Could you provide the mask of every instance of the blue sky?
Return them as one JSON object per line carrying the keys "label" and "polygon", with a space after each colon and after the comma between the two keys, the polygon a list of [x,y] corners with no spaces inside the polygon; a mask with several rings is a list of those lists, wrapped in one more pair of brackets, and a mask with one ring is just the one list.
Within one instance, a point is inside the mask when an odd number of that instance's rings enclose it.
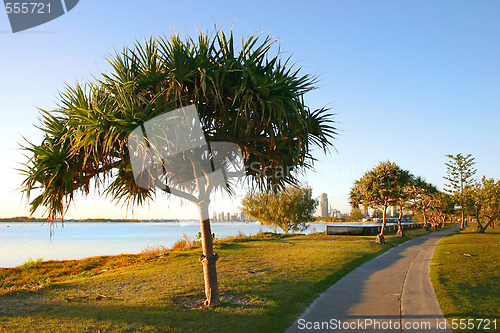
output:
{"label": "blue sky", "polygon": [[[314,194],[327,193],[334,208],[349,212],[347,194],[354,181],[380,161],[391,160],[442,188],[447,154],[470,153],[476,158],[478,174],[500,179],[500,111],[500,1],[357,1],[261,1],[245,2],[223,1],[193,1],[189,3],[156,0],[138,1],[82,1],[71,12],[44,25],[16,34],[11,33],[6,13],[0,9],[0,109],[1,117],[0,146],[2,185],[0,189],[0,216],[28,215],[28,209],[17,188],[23,179],[15,169],[24,159],[18,148],[24,137],[37,143],[41,136],[34,126],[38,116],[37,107],[52,109],[64,84],[90,80],[109,69],[105,58],[136,40],[155,34],[166,34],[175,29],[183,35],[196,33],[197,29],[210,30],[216,24],[228,30],[233,24],[235,36],[247,36],[257,31],[279,38],[281,50],[306,72],[319,77],[318,89],[305,96],[306,102],[313,108],[329,106],[334,114],[340,133],[334,143],[336,148],[327,155],[317,152],[316,173],[308,172],[305,179],[312,187]],[[134,214],[93,193],[86,200],[78,199],[67,217],[124,217],[149,218],[176,217],[197,218],[196,207],[161,196],[148,207],[137,209]],[[239,200],[226,197],[215,197],[212,210],[236,211]]]}

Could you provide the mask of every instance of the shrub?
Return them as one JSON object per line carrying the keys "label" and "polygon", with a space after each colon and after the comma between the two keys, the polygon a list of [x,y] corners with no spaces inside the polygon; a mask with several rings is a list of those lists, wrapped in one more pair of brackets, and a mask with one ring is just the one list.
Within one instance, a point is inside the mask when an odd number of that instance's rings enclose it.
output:
{"label": "shrub", "polygon": [[35,260],[37,261],[35,261],[31,258],[30,258],[19,267],[22,269],[30,269],[35,268],[40,266],[43,260],[41,257]]}

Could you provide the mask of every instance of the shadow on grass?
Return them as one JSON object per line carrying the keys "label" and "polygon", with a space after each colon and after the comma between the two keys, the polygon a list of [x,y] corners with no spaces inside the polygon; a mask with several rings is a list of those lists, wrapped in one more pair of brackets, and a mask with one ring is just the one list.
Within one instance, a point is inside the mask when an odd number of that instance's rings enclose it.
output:
{"label": "shadow on grass", "polygon": [[234,250],[246,248],[249,246],[242,244],[244,242],[236,242],[232,241],[230,242],[216,243],[214,246],[218,249],[230,250]]}

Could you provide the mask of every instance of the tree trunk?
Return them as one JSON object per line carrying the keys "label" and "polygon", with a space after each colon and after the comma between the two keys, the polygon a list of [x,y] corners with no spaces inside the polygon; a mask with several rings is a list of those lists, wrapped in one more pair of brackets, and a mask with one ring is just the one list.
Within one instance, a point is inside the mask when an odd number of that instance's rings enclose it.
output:
{"label": "tree trunk", "polygon": [[282,231],[283,230],[285,234],[288,234],[290,229],[290,225],[289,224],[285,222],[286,223],[281,223],[282,227]]}
{"label": "tree trunk", "polygon": [[387,206],[384,206],[383,211],[383,221],[380,234],[378,234],[375,242],[379,244],[386,244],[384,237],[384,231],[386,223],[386,214]]}
{"label": "tree trunk", "polygon": [[423,229],[423,230],[428,231],[429,231],[429,230],[426,214],[424,210],[422,215],[423,215],[424,222]]}
{"label": "tree trunk", "polygon": [[480,231],[483,227],[483,226],[479,218],[479,215],[477,219],[478,229],[477,227],[478,231],[479,232],[480,232],[479,229]]}
{"label": "tree trunk", "polygon": [[397,235],[399,237],[405,237],[404,231],[401,222],[403,214],[403,209],[404,208],[400,207],[400,211],[399,216],[397,222],[398,226],[398,230]]}
{"label": "tree trunk", "polygon": [[431,216],[430,218],[429,218],[431,226],[431,230],[438,230],[438,225],[439,223],[436,217],[432,215]]}
{"label": "tree trunk", "polygon": [[462,206],[461,213],[461,229],[464,229],[465,228],[464,211],[463,207]]}
{"label": "tree trunk", "polygon": [[478,232],[480,233],[484,233],[485,231],[489,226],[495,219],[496,218],[491,218],[488,223],[484,225],[485,226],[479,228]]}
{"label": "tree trunk", "polygon": [[203,303],[207,306],[219,303],[219,291],[216,267],[216,261],[218,260],[218,256],[213,249],[213,242],[208,209],[209,200],[204,200],[197,204],[200,213],[201,231],[201,239],[203,255],[200,258],[203,267],[206,301]]}

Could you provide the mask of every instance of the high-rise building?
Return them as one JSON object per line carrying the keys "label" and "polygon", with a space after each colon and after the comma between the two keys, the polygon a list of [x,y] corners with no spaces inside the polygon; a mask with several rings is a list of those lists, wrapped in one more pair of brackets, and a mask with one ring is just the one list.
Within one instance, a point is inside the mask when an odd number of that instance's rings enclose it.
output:
{"label": "high-rise building", "polygon": [[397,217],[398,215],[397,208],[394,206],[390,206],[389,216],[390,215],[392,217]]}
{"label": "high-rise building", "polygon": [[326,193],[322,193],[320,196],[320,211],[321,217],[327,217],[329,216],[328,211],[328,200],[327,195]]}
{"label": "high-rise building", "polygon": [[343,215],[340,210],[334,209],[333,208],[331,216],[335,218],[342,218],[343,216]]}
{"label": "high-rise building", "polygon": [[365,217],[369,217],[370,216],[368,208],[368,206],[362,206],[362,209],[361,210]]}

